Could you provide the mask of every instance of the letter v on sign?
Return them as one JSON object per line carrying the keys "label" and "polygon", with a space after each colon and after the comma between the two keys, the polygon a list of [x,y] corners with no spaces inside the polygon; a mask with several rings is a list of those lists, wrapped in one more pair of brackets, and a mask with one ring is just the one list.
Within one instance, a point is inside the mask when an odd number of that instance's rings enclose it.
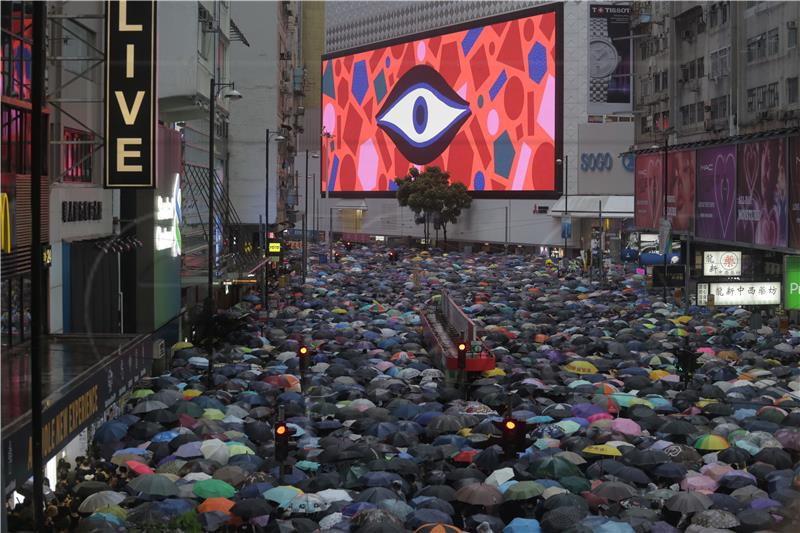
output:
{"label": "letter v on sign", "polygon": [[134,101],[132,109],[128,107],[125,96],[122,91],[115,91],[115,95],[121,112],[126,125],[132,125],[134,124],[145,95],[145,91],[137,91]]}

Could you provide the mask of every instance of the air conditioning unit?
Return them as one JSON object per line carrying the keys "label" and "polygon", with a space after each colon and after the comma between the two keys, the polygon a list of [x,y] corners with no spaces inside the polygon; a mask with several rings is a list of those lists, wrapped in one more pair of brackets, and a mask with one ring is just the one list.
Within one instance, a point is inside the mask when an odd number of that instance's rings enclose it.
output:
{"label": "air conditioning unit", "polygon": [[796,29],[797,27],[797,22],[793,20],[787,22],[787,28],[790,29]]}
{"label": "air conditioning unit", "polygon": [[771,117],[771,112],[769,111],[760,111],[758,114],[758,118],[761,120],[769,120]]}

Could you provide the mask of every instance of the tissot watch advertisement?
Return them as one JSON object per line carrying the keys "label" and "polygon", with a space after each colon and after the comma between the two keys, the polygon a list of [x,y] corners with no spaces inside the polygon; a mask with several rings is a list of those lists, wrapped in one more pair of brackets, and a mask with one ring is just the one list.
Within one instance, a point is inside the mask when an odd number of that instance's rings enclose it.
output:
{"label": "tissot watch advertisement", "polygon": [[588,113],[593,114],[602,114],[627,111],[631,111],[632,97],[630,19],[631,9],[629,4],[590,4],[588,51],[589,78]]}

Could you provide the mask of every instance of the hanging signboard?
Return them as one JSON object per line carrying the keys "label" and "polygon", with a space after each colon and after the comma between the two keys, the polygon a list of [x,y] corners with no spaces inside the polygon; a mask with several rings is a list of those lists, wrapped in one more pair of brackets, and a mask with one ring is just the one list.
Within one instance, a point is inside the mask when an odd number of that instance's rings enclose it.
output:
{"label": "hanging signboard", "polygon": [[279,242],[269,242],[268,247],[268,252],[271,254],[280,254],[281,252],[281,243]]}
{"label": "hanging signboard", "polygon": [[572,216],[563,216],[561,219],[561,239],[572,239]]}
{"label": "hanging signboard", "polygon": [[157,109],[156,104],[156,1],[120,0],[107,2],[106,11],[106,44],[105,99],[106,104],[104,186],[108,188],[154,188],[155,181]]}
{"label": "hanging signboard", "polygon": [[741,251],[708,251],[703,253],[703,272],[704,276],[740,276],[742,272],[742,255]]}
{"label": "hanging signboard", "polygon": [[784,272],[785,274],[785,281],[784,285],[786,289],[785,296],[785,309],[790,310],[796,310],[800,309],[800,256],[785,256]]}
{"label": "hanging signboard", "polygon": [[781,282],[727,282],[721,283],[698,284],[697,305],[706,305],[713,294],[715,305],[722,306],[755,305],[781,305]]}

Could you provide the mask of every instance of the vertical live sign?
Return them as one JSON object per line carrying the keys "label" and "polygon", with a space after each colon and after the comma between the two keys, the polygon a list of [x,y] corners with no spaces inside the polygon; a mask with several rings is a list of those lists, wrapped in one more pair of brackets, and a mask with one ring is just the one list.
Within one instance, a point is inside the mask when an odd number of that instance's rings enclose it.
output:
{"label": "vertical live sign", "polygon": [[106,116],[105,127],[105,169],[104,186],[108,188],[155,188],[156,136],[157,118],[156,93],[156,2],[147,0],[121,0],[106,2],[106,50],[105,95]]}

